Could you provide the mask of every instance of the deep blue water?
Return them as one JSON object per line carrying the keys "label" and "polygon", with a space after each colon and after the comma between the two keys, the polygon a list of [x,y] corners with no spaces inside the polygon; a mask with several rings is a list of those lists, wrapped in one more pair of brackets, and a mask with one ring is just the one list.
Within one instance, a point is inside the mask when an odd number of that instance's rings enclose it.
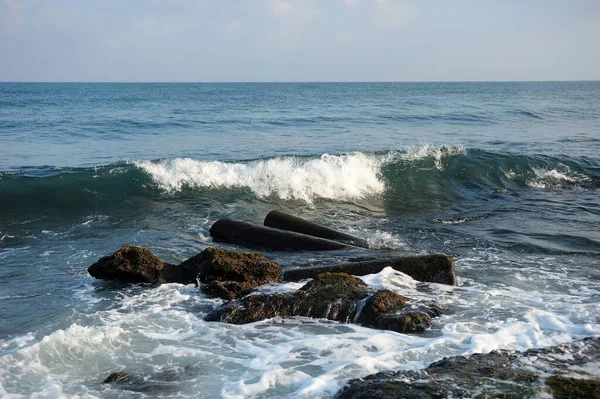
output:
{"label": "deep blue water", "polygon": [[[0,83],[0,394],[64,396],[83,394],[114,398],[124,393],[98,383],[109,373],[123,368],[150,378],[158,371],[191,367],[192,373],[179,382],[175,395],[196,397],[200,385],[206,397],[328,397],[348,379],[385,369],[419,368],[444,356],[490,351],[497,348],[528,349],[600,334],[600,82],[414,83],[74,84]],[[86,269],[91,263],[126,243],[146,246],[167,262],[179,262],[214,244],[207,231],[218,218],[229,217],[260,223],[271,208],[287,211],[369,239],[374,249],[367,256],[392,256],[413,253],[444,252],[456,258],[458,288],[418,285],[401,276],[382,272],[368,281],[414,297],[434,295],[447,312],[428,333],[416,337],[352,327],[294,321],[285,326],[265,322],[249,326],[224,326],[202,322],[202,316],[217,303],[190,286],[116,287],[92,280]],[[288,268],[331,263],[366,254],[358,251],[335,253],[267,253]],[[316,351],[327,337],[332,353]]]}

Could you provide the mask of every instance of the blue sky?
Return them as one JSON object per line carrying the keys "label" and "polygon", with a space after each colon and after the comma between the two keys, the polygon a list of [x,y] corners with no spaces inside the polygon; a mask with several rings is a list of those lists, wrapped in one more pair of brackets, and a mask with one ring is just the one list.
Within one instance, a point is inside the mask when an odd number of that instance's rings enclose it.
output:
{"label": "blue sky", "polygon": [[388,0],[5,0],[0,0],[0,81],[448,81],[513,80],[600,80],[600,0],[433,0],[411,1]]}

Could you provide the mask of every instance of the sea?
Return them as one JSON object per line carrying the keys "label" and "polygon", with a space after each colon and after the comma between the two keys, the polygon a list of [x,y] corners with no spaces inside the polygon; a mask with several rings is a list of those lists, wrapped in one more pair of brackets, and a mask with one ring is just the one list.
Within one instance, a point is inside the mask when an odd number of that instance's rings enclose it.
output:
{"label": "sea", "polygon": [[[545,347],[600,335],[600,82],[431,83],[0,83],[0,396],[7,398],[135,398],[158,397],[197,398],[330,398],[350,380],[384,370],[419,369],[448,356]],[[212,246],[234,250],[249,249],[212,241],[208,229],[221,217],[259,224],[275,208],[368,240],[371,248],[321,252],[262,252],[288,269],[417,254],[444,253],[454,258],[457,286],[418,282],[390,268],[361,278],[375,288],[386,288],[416,300],[434,300],[444,311],[424,333],[405,334],[310,318],[271,319],[243,326],[202,321],[204,316],[224,300],[207,297],[196,285],[130,285],[94,280],[86,270],[93,262],[127,244],[146,247],[167,263],[178,263]],[[121,386],[102,383],[111,373],[123,370],[147,385]],[[302,282],[260,287],[265,293],[298,289]]]}

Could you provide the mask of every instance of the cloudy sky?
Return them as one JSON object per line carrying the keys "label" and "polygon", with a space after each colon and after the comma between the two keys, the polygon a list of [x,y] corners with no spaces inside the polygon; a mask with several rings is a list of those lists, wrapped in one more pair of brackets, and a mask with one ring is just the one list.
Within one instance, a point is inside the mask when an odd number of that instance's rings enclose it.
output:
{"label": "cloudy sky", "polygon": [[453,81],[506,80],[600,80],[600,0],[232,0],[0,0],[0,81]]}

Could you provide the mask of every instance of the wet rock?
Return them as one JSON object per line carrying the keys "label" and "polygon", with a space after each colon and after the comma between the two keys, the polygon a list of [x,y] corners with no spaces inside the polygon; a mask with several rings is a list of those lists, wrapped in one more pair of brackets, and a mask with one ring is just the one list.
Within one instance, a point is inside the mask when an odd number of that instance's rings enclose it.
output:
{"label": "wet rock", "polygon": [[125,390],[136,392],[156,394],[160,393],[164,393],[167,391],[174,391],[173,388],[161,383],[154,383],[151,381],[146,381],[143,377],[130,374],[124,371],[120,371],[111,374],[102,382],[106,384],[113,384],[118,387]]}
{"label": "wet rock", "polygon": [[249,223],[227,219],[220,219],[211,226],[210,231],[211,236],[217,241],[240,245],[253,248],[278,251],[297,251],[306,250],[315,251],[347,249],[351,247],[343,243],[307,235],[263,226],[259,226]]}
{"label": "wet rock", "polygon": [[103,382],[105,384],[113,384],[114,386],[127,391],[138,392],[148,394],[175,394],[178,390],[178,384],[182,381],[189,380],[195,378],[196,374],[192,368],[187,366],[164,370],[156,373],[151,373],[144,375],[131,374],[125,371],[121,371],[110,374]]}
{"label": "wet rock", "polygon": [[111,255],[102,258],[88,268],[88,272],[95,278],[106,280],[116,280],[129,283],[148,283],[152,284],[175,283],[187,284],[201,282],[209,295],[214,295],[226,299],[233,299],[246,295],[259,285],[278,282],[282,280],[282,270],[280,265],[258,253],[235,252],[214,248],[207,248],[202,252],[178,265],[171,265],[163,262],[152,254],[149,249],[133,246],[124,245],[120,250]]}
{"label": "wet rock", "polygon": [[378,260],[359,262],[353,262],[340,265],[329,266],[313,268],[304,268],[288,270],[284,273],[284,281],[298,281],[309,278],[313,278],[315,275],[326,272],[346,273],[358,276],[377,273],[387,267],[391,267],[410,276],[417,281],[438,283],[452,285],[456,285],[456,279],[454,271],[454,266],[452,258],[443,254],[432,254],[434,255],[410,256],[393,258]]}
{"label": "wet rock", "polygon": [[590,399],[600,399],[600,379],[593,380],[560,376],[553,376],[546,379],[546,382],[554,398],[561,399],[589,398]]}
{"label": "wet rock", "polygon": [[88,271],[90,275],[98,279],[107,280],[116,280],[129,283],[140,283],[161,284],[167,282],[162,275],[162,271],[167,265],[153,255],[149,249],[133,246],[123,245],[118,251],[111,255],[103,257],[89,267]]}
{"label": "wet rock", "polygon": [[130,382],[132,378],[132,376],[128,373],[123,371],[119,371],[111,374],[102,382],[105,383],[123,383]]}
{"label": "wet rock", "polygon": [[408,305],[409,299],[387,290],[374,291],[361,280],[344,273],[324,273],[317,276],[294,293],[260,294],[250,295],[242,299],[226,303],[206,316],[205,321],[218,321],[235,324],[245,324],[279,316],[284,318],[298,316],[327,319],[346,323],[357,322],[365,326],[387,329],[399,332],[413,332],[422,331],[431,325],[428,313],[414,311]]}
{"label": "wet rock", "polygon": [[203,288],[207,294],[216,296],[226,299],[232,299],[244,296],[260,285],[281,282],[283,273],[281,266],[274,261],[269,259],[258,253],[236,252],[215,248],[207,248],[202,252],[179,265],[180,269],[186,270],[191,274],[195,274],[200,282],[206,285]]}
{"label": "wet rock", "polygon": [[[364,378],[351,380],[336,396],[337,399],[357,399],[361,398],[380,399],[433,399],[453,397],[460,398],[513,398],[546,397],[550,395],[555,398],[600,398],[600,370],[595,366],[600,360],[600,338],[589,338],[567,345],[561,345],[549,348],[530,350],[522,353],[514,351],[500,350],[485,354],[477,354],[466,357],[460,356],[445,358],[420,371],[381,372]],[[585,370],[596,369],[596,374],[591,374]]]}
{"label": "wet rock", "polygon": [[283,212],[277,210],[273,210],[267,214],[264,220],[264,226],[270,227],[282,230],[291,231],[315,237],[323,238],[351,245],[365,248],[369,248],[368,242],[363,239],[344,233],[335,230]]}

